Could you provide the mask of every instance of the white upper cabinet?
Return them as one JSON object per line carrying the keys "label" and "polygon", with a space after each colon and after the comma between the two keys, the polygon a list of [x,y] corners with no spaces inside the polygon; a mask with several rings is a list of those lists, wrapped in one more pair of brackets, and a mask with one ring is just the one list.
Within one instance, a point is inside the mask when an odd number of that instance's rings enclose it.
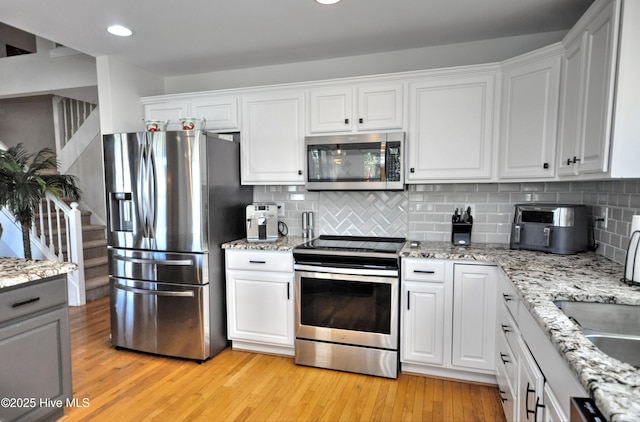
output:
{"label": "white upper cabinet", "polygon": [[551,46],[503,63],[499,165],[499,177],[503,179],[552,178],[555,174],[555,161],[561,62],[563,50],[561,44]]}
{"label": "white upper cabinet", "polygon": [[[189,101],[185,100],[173,100],[171,101],[167,101],[155,103],[150,103],[145,105],[145,119],[151,120],[168,121],[167,130],[181,130],[182,126],[180,122],[180,118],[189,116]],[[141,131],[144,130],[144,125],[141,121]]]}
{"label": "white upper cabinet", "polygon": [[608,171],[612,129],[613,105],[615,84],[620,6],[619,1],[595,2],[565,38],[566,51],[563,65],[558,157],[558,175],[575,175],[587,173],[603,173]]}
{"label": "white upper cabinet", "polygon": [[247,95],[242,98],[241,153],[241,176],[242,184],[251,184],[255,185],[268,184],[278,185],[287,184],[304,184],[304,178],[304,92],[296,90],[277,90],[251,95]]}
{"label": "white upper cabinet", "polygon": [[237,130],[239,128],[238,109],[238,101],[237,97],[214,97],[212,98],[199,98],[191,101],[191,117],[196,118],[205,119],[205,129],[212,131]]}
{"label": "white upper cabinet", "polygon": [[166,130],[181,130],[182,126],[180,122],[180,118],[196,118],[205,120],[205,130],[215,131],[238,130],[239,126],[238,113],[238,97],[198,96],[194,98],[166,100],[146,103],[144,107],[145,111],[145,119],[154,120],[170,121]]}
{"label": "white upper cabinet", "polygon": [[391,83],[387,84],[375,84],[359,86],[344,86],[312,89],[308,94],[309,102],[309,134],[314,134],[332,132],[345,132],[396,129],[401,129],[403,125],[403,85],[399,83]]}
{"label": "white upper cabinet", "polygon": [[417,183],[444,180],[457,181],[487,179],[492,177],[492,158],[494,138],[495,98],[495,88],[498,72],[496,67],[484,66],[472,70],[467,67],[457,70],[453,70],[409,83],[409,97],[408,170],[406,179],[408,183]]}

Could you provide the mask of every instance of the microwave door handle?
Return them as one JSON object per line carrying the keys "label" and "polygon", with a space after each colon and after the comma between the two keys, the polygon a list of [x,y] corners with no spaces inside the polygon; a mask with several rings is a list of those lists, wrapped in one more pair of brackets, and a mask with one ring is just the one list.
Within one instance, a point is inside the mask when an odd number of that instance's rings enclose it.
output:
{"label": "microwave door handle", "polygon": [[380,152],[380,180],[385,183],[387,179],[386,174],[386,156],[387,150],[386,145],[386,141],[382,141],[381,143]]}

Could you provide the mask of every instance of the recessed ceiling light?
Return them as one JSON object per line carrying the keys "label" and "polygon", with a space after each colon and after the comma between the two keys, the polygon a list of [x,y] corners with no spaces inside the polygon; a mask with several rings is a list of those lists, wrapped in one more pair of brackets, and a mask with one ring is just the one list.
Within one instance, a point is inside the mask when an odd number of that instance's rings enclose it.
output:
{"label": "recessed ceiling light", "polygon": [[325,5],[329,5],[338,3],[338,2],[342,0],[315,0],[317,3]]}
{"label": "recessed ceiling light", "polygon": [[107,28],[107,31],[112,34],[117,36],[128,37],[126,36],[131,36],[133,32],[128,28],[125,27],[121,25],[112,25]]}

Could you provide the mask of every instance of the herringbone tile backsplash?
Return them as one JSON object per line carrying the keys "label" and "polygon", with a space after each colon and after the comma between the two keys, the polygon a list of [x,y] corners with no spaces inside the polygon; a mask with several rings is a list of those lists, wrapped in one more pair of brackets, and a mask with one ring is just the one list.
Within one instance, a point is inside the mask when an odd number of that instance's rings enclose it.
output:
{"label": "herringbone tile backsplash", "polygon": [[407,192],[370,191],[366,192],[344,192],[321,192],[319,200],[319,228],[321,234],[368,236],[379,236],[406,237],[408,232],[408,196]]}
{"label": "herringbone tile backsplash", "polygon": [[301,214],[305,211],[314,211],[315,235],[324,234],[404,237],[411,240],[432,241],[450,241],[451,231],[451,216],[455,208],[471,206],[474,221],[472,243],[508,243],[515,204],[532,202],[583,203],[589,206],[593,215],[599,216],[603,208],[607,207],[609,217],[607,227],[596,226],[594,230],[595,238],[599,245],[597,252],[619,263],[624,263],[626,249],[629,241],[629,230],[632,216],[640,213],[640,179],[620,181],[523,183],[443,184],[410,185],[402,192],[373,191],[359,192],[328,191],[324,192],[308,192],[301,186],[254,186],[254,201],[284,203],[285,217],[280,219],[287,225],[291,235],[302,235]]}

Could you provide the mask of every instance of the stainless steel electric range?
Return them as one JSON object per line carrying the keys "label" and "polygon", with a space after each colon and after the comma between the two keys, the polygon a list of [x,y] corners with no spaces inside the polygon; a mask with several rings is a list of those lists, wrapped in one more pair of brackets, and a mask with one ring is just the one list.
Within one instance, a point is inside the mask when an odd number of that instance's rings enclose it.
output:
{"label": "stainless steel electric range", "polygon": [[393,378],[397,378],[399,362],[399,251],[405,242],[405,238],[337,236],[321,236],[294,249],[296,293],[296,323],[295,362],[299,364]]}

